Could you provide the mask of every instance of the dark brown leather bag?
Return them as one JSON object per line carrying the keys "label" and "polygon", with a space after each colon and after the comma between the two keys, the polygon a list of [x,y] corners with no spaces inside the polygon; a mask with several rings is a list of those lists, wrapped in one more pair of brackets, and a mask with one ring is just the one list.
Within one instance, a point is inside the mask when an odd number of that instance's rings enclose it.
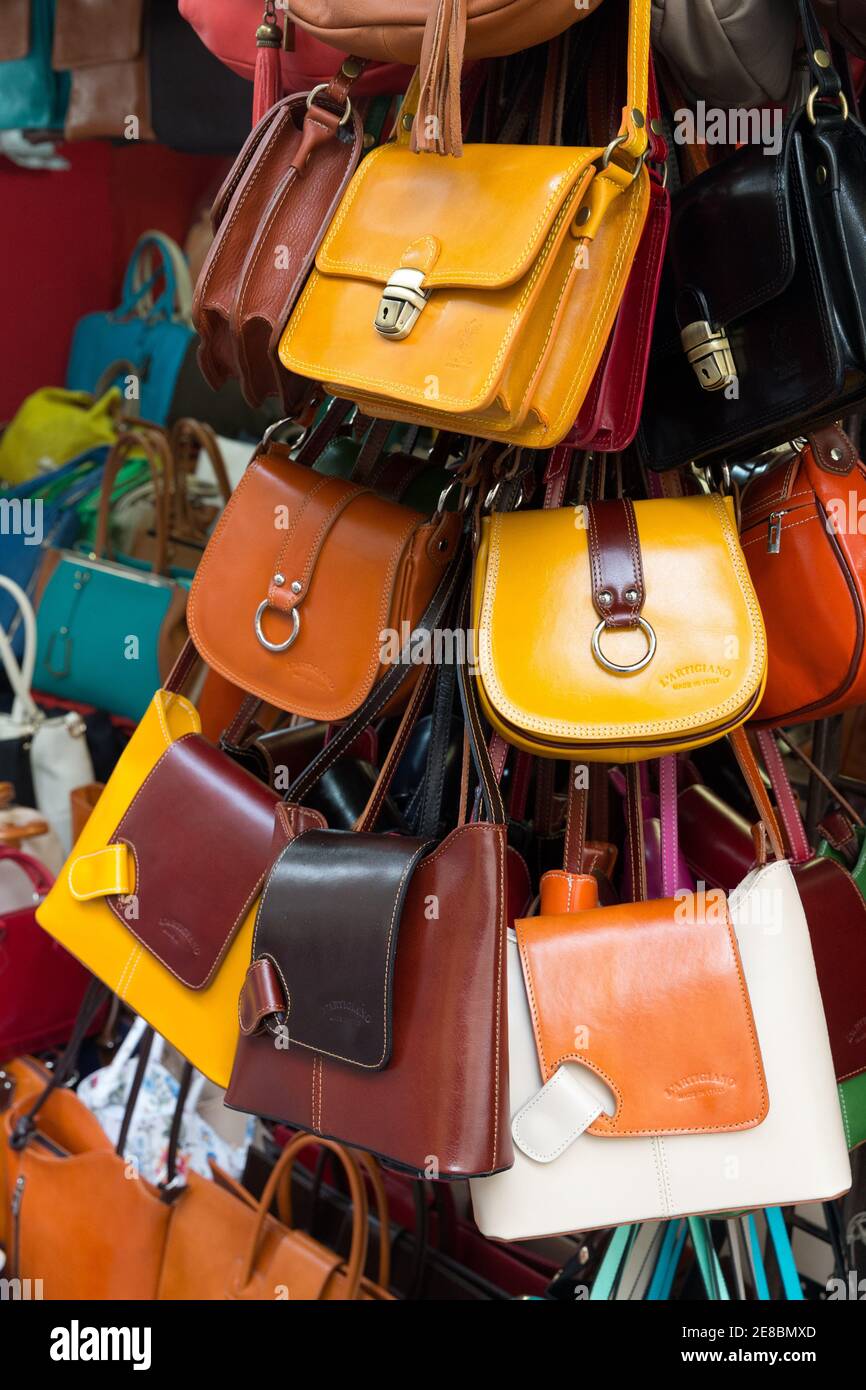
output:
{"label": "dark brown leather bag", "polygon": [[[459,822],[437,847],[427,842],[426,827],[439,821],[433,795],[413,837],[374,835],[370,830],[426,690],[419,680],[357,832],[301,835],[291,851],[280,854],[266,884],[257,918],[252,957],[239,1005],[241,1032],[226,1103],[341,1140],[415,1173],[444,1178],[489,1174],[510,1167],[513,1157],[509,1125],[504,962],[506,923],[506,835],[504,809],[472,698],[461,681],[475,763],[490,819]],[[363,709],[342,728],[289,792],[289,799],[302,799],[370,715]],[[382,700],[381,688],[400,678],[391,670],[370,698]],[[427,770],[438,770],[434,753]]]}
{"label": "dark brown leather bag", "polygon": [[866,9],[861,0],[812,0],[819,22],[826,27],[830,34],[850,52],[861,58],[866,58]]}
{"label": "dark brown leather bag", "polygon": [[[83,140],[106,137],[152,140],[156,137],[151,126],[147,61],[144,46],[144,0],[63,0],[56,8],[52,63],[56,70],[71,70],[72,80],[65,130],[67,140]],[[138,119],[137,133],[130,130],[129,119],[132,115]]]}
{"label": "dark brown leather bag", "polygon": [[240,379],[245,399],[257,407],[266,397],[278,395],[287,414],[294,414],[309,395],[311,384],[283,369],[277,355],[278,340],[312,265],[319,244],[361,154],[364,127],[349,98],[349,88],[364,65],[349,59],[323,91],[286,97],[271,108],[250,135],[213,204],[212,219],[215,236],[197,284],[192,315],[201,340],[199,362],[206,380],[216,390],[232,377]]}

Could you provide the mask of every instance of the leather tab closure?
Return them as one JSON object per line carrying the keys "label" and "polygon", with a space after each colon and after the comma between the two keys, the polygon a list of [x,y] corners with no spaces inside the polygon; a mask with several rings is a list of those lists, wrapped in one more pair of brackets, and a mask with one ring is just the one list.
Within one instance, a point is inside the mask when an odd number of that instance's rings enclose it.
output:
{"label": "leather tab closure", "polygon": [[242,1034],[249,1036],[262,1031],[266,1019],[277,1014],[281,1014],[286,1010],[287,1004],[282,986],[273,963],[268,959],[260,959],[252,963],[247,972],[239,999],[238,1014],[239,1024]]}
{"label": "leather tab closure", "polygon": [[78,901],[87,901],[112,895],[126,896],[135,892],[135,862],[126,844],[112,844],[103,849],[74,859],[68,868],[68,882],[71,894]]}
{"label": "leather tab closure", "polygon": [[[388,1065],[391,1055],[394,976],[401,915],[414,870],[429,846],[418,838],[313,829],[291,841],[272,868],[258,909],[252,954],[256,964],[270,958],[286,986],[286,1021],[291,1047],[302,1047],[355,1067],[378,1071]],[[274,986],[264,973],[251,986],[245,1007],[248,1020],[254,1027],[258,1005],[274,997]]]}
{"label": "leather tab closure", "polygon": [[832,425],[814,432],[809,438],[812,454],[819,467],[826,472],[844,476],[850,473],[858,461],[857,451],[849,437],[841,428]]}
{"label": "leather tab closure", "polygon": [[602,1137],[722,1132],[756,1127],[766,1116],[769,1102],[760,1049],[737,943],[723,893],[621,904],[573,914],[520,920],[516,926],[542,1077],[547,1083],[567,1061],[588,1068],[587,1086],[594,1095],[601,1080],[614,1095],[617,1107],[611,1116],[604,1106],[589,1124],[589,1133]]}
{"label": "leather tab closure", "polygon": [[604,1108],[580,1078],[580,1067],[567,1062],[558,1068],[541,1089],[515,1115],[512,1122],[512,1136],[516,1145],[524,1154],[538,1162],[549,1163],[558,1157],[598,1119]]}
{"label": "leather tab closure", "polygon": [[633,627],[638,623],[645,597],[645,587],[637,524],[633,504],[627,498],[609,501],[591,503],[587,506],[589,551],[593,603],[605,626],[612,628]]}
{"label": "leather tab closure", "polygon": [[284,613],[290,613],[301,604],[308,591],[315,567],[325,541],[338,518],[348,505],[364,492],[370,490],[334,477],[324,476],[301,502],[294,517],[290,519],[285,538],[279,552],[267,596],[268,604]]}

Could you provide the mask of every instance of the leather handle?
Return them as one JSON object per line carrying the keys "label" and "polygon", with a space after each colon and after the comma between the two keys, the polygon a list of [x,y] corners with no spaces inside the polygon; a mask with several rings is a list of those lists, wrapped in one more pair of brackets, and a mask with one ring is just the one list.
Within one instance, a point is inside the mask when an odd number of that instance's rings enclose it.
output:
{"label": "leather handle", "polygon": [[789,854],[794,863],[803,863],[812,857],[812,850],[800,813],[796,795],[791,785],[784,762],[772,732],[766,728],[757,732],[756,738],[773,790],[777,811],[783,825]]}
{"label": "leather handle", "polygon": [[[27,875],[35,891],[40,897],[44,897],[50,890],[54,882],[54,877],[48,870],[37,858],[10,845],[2,845],[2,830],[0,830],[0,862],[13,862]],[[26,826],[18,828],[30,830]],[[31,838],[31,831],[26,838]]]}
{"label": "leather handle", "polygon": [[[811,4],[809,0],[797,0],[809,68],[813,86],[818,88],[818,98],[836,98],[841,90],[841,81],[839,75],[830,62],[821,28]],[[820,53],[824,54],[827,59],[826,66],[819,63],[816,56]]]}
{"label": "leather handle", "polygon": [[[472,759],[475,767],[489,820],[495,824],[506,824],[505,808],[500,787],[492,765],[479,707],[475,679],[469,674],[465,661],[461,661],[458,670],[458,685]],[[469,603],[467,590],[461,606],[461,626],[464,631],[468,630]]]}
{"label": "leather handle", "polygon": [[[369,1179],[372,1188],[380,1231],[378,1272],[377,1281],[381,1288],[388,1290],[390,1285],[391,1265],[390,1215],[388,1200],[380,1166],[372,1155],[363,1150],[349,1149],[349,1153]],[[285,1171],[276,1198],[279,1218],[287,1227],[292,1227],[291,1173]],[[322,1157],[327,1159],[329,1153],[325,1150]]]}
{"label": "leather handle", "polygon": [[98,558],[110,558],[109,525],[112,490],[122,464],[134,453],[142,454],[149,466],[153,481],[156,511],[156,553],[153,569],[154,574],[165,574],[167,567],[168,537],[167,532],[167,507],[173,472],[171,456],[167,441],[161,431],[143,422],[136,422],[134,426],[124,431],[112,448],[105,465],[102,479],[94,551]]}
{"label": "leather handle", "polygon": [[[189,417],[185,417],[175,421],[171,429],[169,439],[172,452],[176,459],[180,457],[187,445],[191,442],[196,452],[204,450],[212,466],[220,492],[225,503],[230,500],[232,489],[224,459],[218,443],[216,434],[210,425]],[[175,467],[175,483],[178,490],[186,488],[186,470]]]}
{"label": "leather handle", "polygon": [[728,735],[729,740],[749,789],[770,843],[775,858],[781,860],[786,859],[786,850],[775,813],[760,774],[758,764],[744,728],[740,727]]}
{"label": "leather handle", "polygon": [[305,1133],[300,1133],[286,1145],[270,1175],[258,1204],[257,1213],[248,1248],[242,1264],[239,1279],[239,1290],[245,1288],[252,1279],[267,1216],[281,1184],[290,1180],[292,1168],[299,1152],[312,1143],[328,1150],[341,1162],[347,1177],[353,1206],[353,1224],[351,1245],[346,1270],[348,1288],[347,1299],[351,1301],[357,1298],[366,1261],[369,1232],[369,1219],[366,1193],[357,1164],[349,1150],[334,1141]]}
{"label": "leather handle", "polygon": [[643,817],[643,802],[640,763],[628,763],[626,770],[626,803],[628,830],[627,840],[631,864],[632,901],[647,901],[647,889],[645,849]]}

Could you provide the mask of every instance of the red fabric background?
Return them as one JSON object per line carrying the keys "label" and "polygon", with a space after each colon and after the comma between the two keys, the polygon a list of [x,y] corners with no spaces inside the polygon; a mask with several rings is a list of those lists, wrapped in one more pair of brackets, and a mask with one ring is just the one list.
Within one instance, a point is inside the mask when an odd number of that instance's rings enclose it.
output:
{"label": "red fabric background", "polygon": [[229,163],[225,159],[178,154],[158,145],[116,146],[103,141],[61,146],[60,152],[72,165],[68,172],[29,172],[0,157],[0,325],[0,421],[8,420],[26,395],[44,385],[63,385],[72,331],[79,316],[92,310],[112,308],[117,304],[126,260],[140,232],[154,227],[183,242],[198,205],[214,193]]}

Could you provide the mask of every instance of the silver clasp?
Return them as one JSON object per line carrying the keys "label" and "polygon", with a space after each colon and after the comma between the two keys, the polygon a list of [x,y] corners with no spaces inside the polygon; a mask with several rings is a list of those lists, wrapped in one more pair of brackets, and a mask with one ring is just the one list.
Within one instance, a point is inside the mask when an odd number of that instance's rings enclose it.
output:
{"label": "silver clasp", "polygon": [[714,329],[708,321],[700,320],[687,325],[681,332],[682,345],[702,388],[708,391],[717,391],[729,386],[736,380],[737,374],[729,339],[723,329]]}
{"label": "silver clasp", "polygon": [[409,334],[429,299],[430,291],[421,288],[425,273],[418,270],[399,268],[392,274],[382,293],[375,320],[375,328],[382,336],[396,340],[404,339]]}

